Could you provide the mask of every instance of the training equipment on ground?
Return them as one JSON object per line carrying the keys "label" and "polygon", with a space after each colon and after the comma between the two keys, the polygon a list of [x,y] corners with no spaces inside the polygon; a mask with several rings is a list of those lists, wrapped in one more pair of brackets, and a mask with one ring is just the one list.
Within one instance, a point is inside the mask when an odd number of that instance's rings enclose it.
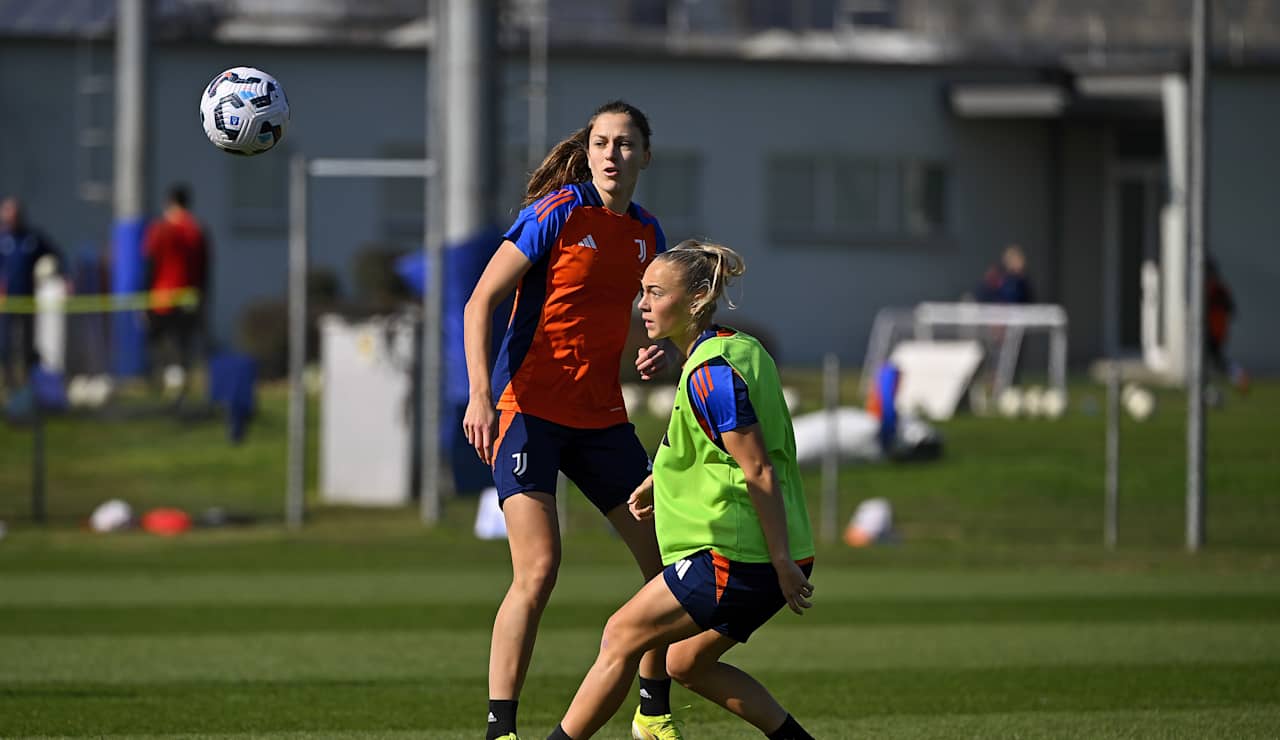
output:
{"label": "training equipment on ground", "polygon": [[234,67],[215,76],[202,92],[200,103],[201,122],[207,136],[214,145],[226,152],[241,155],[256,155],[272,149],[283,137],[290,119],[290,108],[283,88],[275,78],[253,67]]}
{"label": "training equipment on ground", "polygon": [[[835,409],[835,419],[829,418],[828,411],[820,410],[793,417],[793,431],[796,444],[797,461],[802,465],[819,464],[833,438],[840,460],[851,462],[877,462],[890,457],[896,460],[924,460],[936,458],[941,454],[943,441],[939,432],[925,421],[906,414],[900,414],[895,436],[889,449],[885,449],[879,437],[880,420],[864,409],[846,406]],[[831,425],[834,420],[836,431],[835,438],[830,436]]]}
{"label": "training equipment on ground", "polygon": [[89,521],[91,529],[96,532],[108,532],[120,530],[130,526],[133,520],[133,512],[131,506],[125,501],[118,499],[111,499],[97,506],[92,513]]}
{"label": "training equipment on ground", "polygon": [[1156,404],[1156,399],[1153,393],[1148,389],[1135,383],[1126,384],[1122,392],[1120,401],[1133,419],[1140,422],[1147,420],[1155,410]]}
{"label": "training equipment on ground", "polygon": [[843,536],[844,542],[851,547],[864,547],[877,543],[891,540],[893,533],[893,518],[892,507],[889,501],[883,498],[872,498],[861,502],[846,527]]}

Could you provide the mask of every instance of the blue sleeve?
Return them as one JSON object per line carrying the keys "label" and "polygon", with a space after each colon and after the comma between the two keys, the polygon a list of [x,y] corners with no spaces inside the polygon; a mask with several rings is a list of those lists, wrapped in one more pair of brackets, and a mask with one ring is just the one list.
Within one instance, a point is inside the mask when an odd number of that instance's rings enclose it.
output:
{"label": "blue sleeve", "polygon": [[690,374],[687,392],[693,402],[695,412],[704,428],[713,439],[718,439],[721,433],[751,426],[758,421],[749,397],[747,386],[738,373],[721,358],[715,358],[702,365]]}
{"label": "blue sleeve", "polygon": [[655,254],[660,254],[667,251],[667,243],[665,234],[658,221],[655,218],[654,223],[655,238],[657,243]]}
{"label": "blue sleeve", "polygon": [[512,225],[504,234],[504,238],[513,242],[520,251],[532,262],[537,262],[547,254],[555,243],[574,205],[574,199],[559,199],[558,204],[546,210],[543,205],[548,205],[557,197],[554,193],[527,207],[521,211]]}

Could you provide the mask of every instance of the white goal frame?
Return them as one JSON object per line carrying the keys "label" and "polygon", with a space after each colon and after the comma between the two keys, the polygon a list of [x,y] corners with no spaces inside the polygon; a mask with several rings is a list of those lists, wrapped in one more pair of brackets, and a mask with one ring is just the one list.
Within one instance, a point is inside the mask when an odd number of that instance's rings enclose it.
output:
{"label": "white goal frame", "polygon": [[996,363],[996,371],[991,391],[993,397],[1012,385],[1022,341],[1027,332],[1043,331],[1049,336],[1048,374],[1049,385],[1066,397],[1067,313],[1062,306],[1055,304],[1001,304],[966,302],[923,302],[912,309],[886,308],[877,313],[868,342],[859,388],[865,396],[877,368],[887,360],[898,340],[907,335],[919,340],[931,340],[937,330],[944,327],[973,331],[983,328],[1004,328]]}
{"label": "white goal frame", "polygon": [[[287,526],[301,528],[305,515],[306,424],[306,399],[303,375],[306,357],[306,274],[308,267],[308,185],[311,178],[422,178],[429,194],[439,173],[437,162],[431,159],[327,158],[307,159],[299,153],[291,159],[289,194],[289,382],[287,476],[285,512]],[[423,255],[426,262],[429,284],[424,283],[423,300],[422,383],[422,467],[420,501],[424,521],[432,525],[438,519],[441,499],[440,482],[441,459],[439,423],[441,404],[441,331],[443,306],[443,240],[439,237],[440,230],[431,227],[432,214],[425,214],[428,220],[424,235]]]}

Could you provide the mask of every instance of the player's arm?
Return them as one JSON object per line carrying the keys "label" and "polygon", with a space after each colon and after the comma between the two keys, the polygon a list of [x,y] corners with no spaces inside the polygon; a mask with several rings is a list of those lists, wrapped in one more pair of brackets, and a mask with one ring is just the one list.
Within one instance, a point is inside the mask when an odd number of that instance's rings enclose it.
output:
{"label": "player's arm", "polygon": [[506,240],[499,247],[486,267],[464,309],[464,345],[470,389],[470,397],[462,426],[469,442],[486,464],[492,464],[492,444],[496,436],[497,419],[490,384],[492,315],[497,306],[511,294],[520,280],[532,265],[530,261],[511,241]]}
{"label": "player's arm", "polygon": [[808,599],[813,594],[813,587],[795,561],[791,558],[785,508],[777,477],[767,452],[759,422],[748,426],[721,433],[725,449],[737,462],[743,473],[748,492],[760,522],[774,567],[777,572],[781,589],[789,607],[798,614],[812,605]]}

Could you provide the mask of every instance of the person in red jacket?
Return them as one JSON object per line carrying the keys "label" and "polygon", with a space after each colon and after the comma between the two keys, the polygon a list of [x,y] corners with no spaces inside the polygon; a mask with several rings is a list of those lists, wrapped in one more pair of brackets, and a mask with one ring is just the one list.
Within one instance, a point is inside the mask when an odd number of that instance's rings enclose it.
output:
{"label": "person in red jacket", "polygon": [[209,245],[204,229],[189,210],[191,199],[189,190],[185,185],[176,184],[170,187],[165,212],[148,227],[144,241],[144,255],[148,264],[148,285],[152,302],[149,314],[149,334],[156,351],[170,354],[166,359],[173,360],[182,368],[184,379],[190,370],[194,354],[204,338],[204,320],[208,303]]}

